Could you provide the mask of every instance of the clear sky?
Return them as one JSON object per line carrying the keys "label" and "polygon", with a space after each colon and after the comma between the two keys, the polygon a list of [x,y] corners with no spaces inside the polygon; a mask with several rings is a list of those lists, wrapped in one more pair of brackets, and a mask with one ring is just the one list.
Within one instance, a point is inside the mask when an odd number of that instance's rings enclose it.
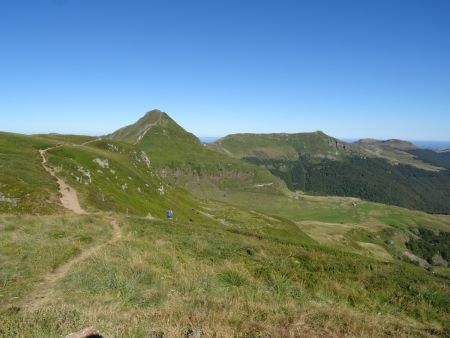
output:
{"label": "clear sky", "polygon": [[2,0],[0,4],[0,130],[27,133],[46,132],[104,134],[135,121],[148,110],[158,108],[165,111],[188,130],[200,136],[217,136],[239,132],[296,132],[321,130],[333,136],[344,138],[397,138],[419,140],[450,140],[450,0],[312,0],[308,1],[258,0],[152,1],[120,0]]}

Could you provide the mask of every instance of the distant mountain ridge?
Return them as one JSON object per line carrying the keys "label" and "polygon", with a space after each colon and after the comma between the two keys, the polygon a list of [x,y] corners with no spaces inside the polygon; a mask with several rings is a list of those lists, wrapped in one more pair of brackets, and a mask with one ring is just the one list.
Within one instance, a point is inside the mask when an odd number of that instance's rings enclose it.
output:
{"label": "distant mountain ridge", "polygon": [[380,140],[367,138],[365,139],[361,139],[355,142],[354,144],[363,145],[363,146],[368,145],[378,145],[389,146],[393,148],[407,150],[419,148],[416,145],[411,142],[397,139]]}
{"label": "distant mountain ridge", "polygon": [[233,157],[239,158],[268,169],[276,176],[284,180],[290,189],[330,195],[353,196],[375,201],[435,212],[450,212],[450,165],[445,153],[440,153],[427,149],[420,149],[413,143],[396,139],[384,140],[364,139],[351,143],[344,142],[318,131],[311,133],[285,134],[236,134],[227,136],[207,145],[211,148]]}
{"label": "distant mountain ridge", "polygon": [[234,134],[226,136],[216,141],[209,145],[210,147],[233,156],[241,158],[248,157],[290,159],[298,159],[298,155],[308,155],[333,159],[341,158],[347,154],[358,153],[358,148],[350,144],[327,135],[321,131],[317,131],[310,133],[299,133],[291,134],[283,133],[261,134]]}
{"label": "distant mountain ridge", "polygon": [[228,155],[239,158],[252,157],[262,159],[276,159],[295,160],[302,156],[307,156],[315,158],[324,158],[334,160],[341,160],[349,156],[353,156],[379,158],[385,159],[394,165],[400,163],[413,166],[423,170],[437,171],[442,168],[423,161],[410,153],[408,151],[419,148],[411,142],[394,139],[386,140],[366,139],[362,139],[355,142],[346,142],[333,137],[326,134],[321,131],[307,133],[296,133],[290,134],[286,133],[254,134],[247,133],[243,134],[234,134],[226,136],[212,143],[208,144],[210,148]]}

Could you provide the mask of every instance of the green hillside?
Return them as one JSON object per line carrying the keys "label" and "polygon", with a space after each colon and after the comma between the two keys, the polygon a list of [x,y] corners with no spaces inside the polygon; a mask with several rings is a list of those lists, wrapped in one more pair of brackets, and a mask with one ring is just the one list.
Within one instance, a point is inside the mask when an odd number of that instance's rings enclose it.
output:
{"label": "green hillside", "polygon": [[385,140],[385,141],[370,139],[363,139],[353,143],[354,145],[360,147],[363,152],[369,157],[381,158],[386,160],[390,163],[395,165],[398,164],[403,164],[412,166],[421,169],[429,171],[438,171],[442,168],[434,163],[431,163],[422,159],[414,154],[415,151],[422,151],[416,146],[410,142],[395,139]]}
{"label": "green hillside", "polygon": [[417,158],[425,162],[430,164],[436,166],[450,170],[450,151],[437,152],[429,149],[411,149],[407,151]]}
{"label": "green hillside", "polygon": [[57,198],[55,196],[57,189],[55,182],[45,171],[42,166],[38,150],[47,148],[53,146],[54,142],[36,137],[22,135],[9,133],[0,133],[0,212],[17,213],[44,214],[55,212],[60,209]]}
{"label": "green hillside", "polygon": [[272,159],[295,160],[300,156],[305,155],[309,155],[320,158],[340,158],[348,154],[358,152],[358,148],[334,138],[328,136],[322,132],[318,131],[313,133],[283,134],[236,134],[227,136],[218,140],[210,145],[210,147],[219,151],[237,158],[252,157],[256,157],[262,159]]}
{"label": "green hillside", "polygon": [[278,134],[233,134],[220,139],[208,145],[210,148],[233,157],[242,158],[249,157],[264,160],[270,159],[279,160],[297,160],[300,156],[305,156],[322,159],[342,160],[349,156],[353,156],[367,158],[381,158],[386,160],[392,164],[403,164],[430,171],[440,171],[441,167],[417,156],[413,152],[419,149],[413,144],[409,142],[394,139],[383,141],[371,139],[363,139],[353,143],[349,143],[336,139],[319,131],[314,133]]}
{"label": "green hillside", "polygon": [[267,169],[285,182],[289,189],[329,195],[360,197],[369,200],[437,213],[450,213],[450,208],[450,170],[448,170],[448,156],[429,150],[416,149],[414,145],[408,142],[397,140],[380,141],[367,139],[351,144],[339,141],[320,132],[297,134],[246,134],[230,135],[215,142],[210,148]]}
{"label": "green hillside", "polygon": [[98,140],[83,146],[66,144],[48,152],[49,162],[52,166],[61,168],[59,175],[78,191],[82,206],[89,211],[108,211],[113,210],[117,212],[154,217],[163,217],[166,209],[176,204],[180,221],[189,219],[188,213],[193,205],[193,201],[185,191],[172,185],[170,180],[164,179],[151,165],[145,152],[134,146],[128,144],[102,140]]}
{"label": "green hillside", "polygon": [[[106,337],[282,337],[312,336],[351,337],[359,336],[440,337],[450,335],[450,276],[448,244],[450,236],[450,215],[436,215],[349,197],[321,196],[303,192],[310,190],[329,195],[354,195],[355,190],[366,199],[380,199],[384,202],[440,209],[446,205],[419,198],[427,193],[445,201],[447,169],[435,172],[401,164],[394,166],[382,158],[365,158],[353,147],[320,133],[300,134],[293,138],[274,135],[252,138],[252,144],[241,146],[248,136],[206,147],[163,112],[151,111],[135,124],[101,138],[73,135],[21,135],[0,132],[0,337],[62,337],[93,325]],[[418,161],[445,168],[445,158],[407,148]],[[76,210],[63,203],[66,198],[74,198],[81,207]],[[166,220],[166,208],[174,209],[174,218]],[[384,190],[375,190],[377,181],[386,184]],[[430,189],[429,180],[436,180],[434,189]]]}
{"label": "green hillside", "polygon": [[291,190],[298,190],[326,195],[349,196],[359,197],[368,200],[436,213],[450,213],[450,194],[448,187],[450,180],[450,170],[445,170],[438,172],[432,172],[401,164],[394,166],[382,159],[351,157],[341,161],[334,161],[326,159],[318,161],[307,157],[303,157],[296,161],[262,160],[247,157],[248,162],[266,167],[275,175],[283,179]]}
{"label": "green hillside", "polygon": [[[85,216],[50,216],[38,218],[5,216],[1,218],[0,244],[2,295],[0,299],[0,336],[62,336],[94,324],[103,335],[120,337],[177,336],[200,330],[206,336],[255,336],[288,337],[302,334],[340,336],[400,336],[433,337],[446,336],[450,331],[448,320],[450,300],[449,275],[438,267],[428,270],[394,258],[403,250],[402,237],[421,223],[432,229],[450,230],[449,219],[364,203],[355,207],[346,199],[313,198],[268,200],[253,198],[268,214],[217,202],[202,205],[201,209],[211,217],[209,221],[169,222],[110,214],[100,214]],[[113,235],[107,221],[114,217],[120,224],[121,236],[118,242],[101,248],[93,255],[71,269],[52,285],[52,297],[34,305],[31,295],[42,288],[37,282],[56,268],[88,248],[94,248]],[[290,223],[277,214],[293,217]],[[246,196],[247,205],[253,201]],[[306,232],[319,241],[312,240]]]}
{"label": "green hillside", "polygon": [[148,112],[140,119],[135,123],[122,128],[105,137],[129,143],[134,144],[138,143],[147,133],[150,129],[159,125],[166,125],[170,123],[170,119],[168,115],[158,110],[153,110]]}
{"label": "green hillside", "polygon": [[105,137],[115,141],[126,142],[140,148],[147,153],[152,166],[159,175],[169,179],[175,185],[190,189],[194,186],[201,185],[205,190],[212,189],[225,193],[228,189],[258,189],[257,185],[271,183],[263,189],[278,192],[284,190],[284,185],[266,170],[240,160],[231,158],[210,149],[201,143],[197,137],[183,129],[165,113],[158,110],[152,110],[136,123],[121,129]]}

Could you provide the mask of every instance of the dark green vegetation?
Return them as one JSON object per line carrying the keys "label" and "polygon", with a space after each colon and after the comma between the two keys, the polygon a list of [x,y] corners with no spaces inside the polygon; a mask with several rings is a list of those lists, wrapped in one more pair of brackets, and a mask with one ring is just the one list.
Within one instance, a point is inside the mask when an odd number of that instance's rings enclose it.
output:
{"label": "dark green vegetation", "polygon": [[383,159],[351,157],[341,161],[337,161],[325,159],[319,161],[306,157],[301,157],[298,161],[262,160],[254,158],[246,158],[251,163],[267,167],[274,175],[283,179],[291,190],[299,190],[329,195],[359,197],[368,200],[436,213],[450,213],[450,170],[445,170],[437,172],[428,171],[402,164],[393,166]]}
{"label": "dark green vegetation", "polygon": [[[205,146],[161,111],[151,111],[136,123],[102,138],[57,134],[28,136],[0,133],[0,213],[0,260],[0,336],[59,337],[94,324],[106,337],[177,337],[202,332],[205,337],[385,336],[437,337],[450,335],[450,269],[441,261],[448,258],[450,216],[432,214],[346,197],[317,195],[350,195],[395,204],[438,209],[446,206],[430,199],[446,201],[445,189],[448,176],[444,163],[428,153],[412,154],[411,144],[395,140],[384,142],[364,141],[364,146],[345,144],[320,132],[307,134],[229,137],[212,146]],[[76,215],[61,207],[57,182],[42,166],[38,150],[47,149],[46,156],[57,177],[76,190],[80,204],[89,215]],[[416,256],[430,261],[426,268],[414,264]],[[174,220],[165,221],[165,209],[174,209]],[[113,219],[120,225],[120,234],[111,225]],[[384,156],[369,155],[369,150]],[[316,192],[308,195],[299,190]]]}
{"label": "dark green vegetation", "polygon": [[418,256],[422,257],[427,260],[431,264],[435,264],[433,258],[435,259],[440,255],[447,263],[450,263],[450,232],[446,232],[432,231],[428,229],[424,228],[418,228],[418,238],[414,238],[409,240],[406,245],[412,252]]}
{"label": "dark green vegetation", "polygon": [[320,132],[299,134],[272,134],[264,135],[241,134],[228,136],[215,142],[210,148],[244,159],[248,162],[270,170],[272,174],[282,179],[290,189],[328,195],[361,197],[368,200],[436,213],[450,213],[450,170],[448,153],[441,153],[423,149],[415,149],[413,144],[397,140],[380,141],[372,140],[364,140],[351,144],[339,141]]}
{"label": "dark green vegetation", "polygon": [[418,158],[423,161],[440,167],[445,168],[450,170],[450,152],[436,152],[432,150],[426,149],[413,149],[407,151],[412,154]]}

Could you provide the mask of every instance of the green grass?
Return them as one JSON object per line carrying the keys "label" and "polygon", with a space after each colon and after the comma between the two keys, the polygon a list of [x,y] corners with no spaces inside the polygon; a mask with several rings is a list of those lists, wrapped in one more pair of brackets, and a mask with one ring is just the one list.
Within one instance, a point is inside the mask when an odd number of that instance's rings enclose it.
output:
{"label": "green grass", "polygon": [[84,249],[101,242],[111,235],[109,222],[92,216],[76,217],[67,215],[51,216],[24,216],[0,215],[0,308],[4,309],[14,304],[25,295],[30,292],[32,287],[42,276],[58,267],[72,257],[76,256]]}
{"label": "green grass", "polygon": [[[165,211],[172,203],[180,205],[177,216],[185,219],[183,211],[189,208],[191,202],[188,196],[177,188],[170,186],[160,178],[153,168],[148,168],[137,155],[140,150],[129,145],[106,141],[97,141],[87,146],[80,147],[67,145],[49,152],[49,162],[52,166],[62,168],[59,174],[67,182],[77,190],[83,206],[93,211],[100,210],[104,211],[113,210],[124,213],[135,214],[142,216],[150,214],[156,217],[163,217]],[[108,168],[102,168],[95,160],[97,159],[108,160]],[[159,194],[158,189],[163,184],[165,189],[164,195]],[[119,151],[109,150],[108,144],[116,146]],[[90,177],[85,175],[89,172]],[[122,188],[126,185],[126,189]]]}
{"label": "green grass", "polygon": [[[218,140],[209,146],[210,148],[238,158],[251,157],[255,157],[261,159],[272,159],[297,160],[300,154],[307,154],[329,156],[336,158],[340,158],[345,155],[346,151],[342,148],[336,149],[336,140],[319,131],[320,132],[289,134],[236,134],[227,136]],[[349,152],[353,147],[347,144],[346,146]]]}
{"label": "green grass", "polygon": [[58,143],[83,144],[82,143],[93,141],[97,138],[92,136],[78,135],[73,135],[53,134],[39,134],[33,136],[43,139],[54,141]]}
{"label": "green grass", "polygon": [[288,336],[308,332],[312,335],[351,336],[393,335],[398,336],[441,336],[449,333],[448,319],[450,304],[448,280],[413,265],[400,262],[387,263],[353,254],[316,245],[283,243],[268,236],[257,237],[233,232],[220,225],[153,221],[136,218],[124,218],[120,220],[124,235],[123,239],[114,246],[107,247],[70,271],[56,287],[61,297],[32,315],[12,311],[11,303],[4,309],[0,321],[0,335],[14,335],[20,330],[22,336],[62,336],[83,327],[94,325],[106,336],[145,337],[160,330],[169,336],[179,336],[191,329],[200,329],[208,336]]}
{"label": "green grass", "polygon": [[17,203],[4,202],[0,201],[0,213],[9,213],[50,214],[60,210],[59,203],[56,195],[57,191],[57,185],[55,180],[47,174],[41,165],[41,158],[37,150],[53,146],[54,142],[50,140],[45,140],[35,137],[9,133],[0,133],[0,193],[11,199],[15,199]]}

